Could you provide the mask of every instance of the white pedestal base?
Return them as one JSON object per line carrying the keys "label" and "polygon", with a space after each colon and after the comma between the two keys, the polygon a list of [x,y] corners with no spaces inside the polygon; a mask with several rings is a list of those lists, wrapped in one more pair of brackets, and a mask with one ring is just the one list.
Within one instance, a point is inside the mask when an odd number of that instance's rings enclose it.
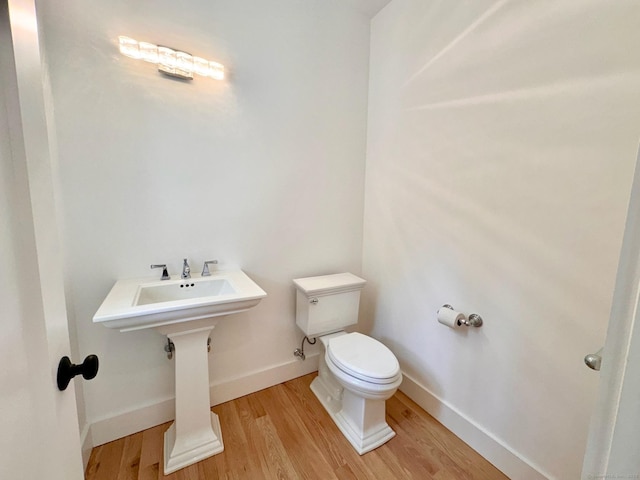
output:
{"label": "white pedestal base", "polygon": [[201,438],[197,445],[185,445],[184,441],[180,442],[176,442],[176,426],[174,422],[165,433],[164,438],[164,474],[167,475],[187,466],[198,462],[223,451],[224,447],[222,440],[219,419],[215,413],[211,412],[211,428],[213,435],[207,435],[208,438]]}
{"label": "white pedestal base", "polygon": [[176,414],[174,422],[164,435],[164,474],[166,475],[223,451],[224,449],[218,416],[210,411],[210,401],[207,340],[218,319],[205,319],[204,320],[191,322],[187,325],[175,324],[161,327],[157,330],[168,336],[175,345]]}
{"label": "white pedestal base", "polygon": [[343,388],[341,396],[336,397],[336,392],[331,377],[327,379],[318,376],[311,382],[311,389],[324,407],[340,430],[358,453],[362,455],[382,445],[395,436],[395,432],[386,424],[385,413],[385,401],[368,399],[357,396]]}

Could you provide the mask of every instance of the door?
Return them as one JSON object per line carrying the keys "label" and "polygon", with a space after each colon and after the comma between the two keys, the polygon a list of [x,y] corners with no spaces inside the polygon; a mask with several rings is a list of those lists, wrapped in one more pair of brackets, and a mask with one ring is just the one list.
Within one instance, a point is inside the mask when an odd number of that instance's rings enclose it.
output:
{"label": "door", "polygon": [[53,188],[46,117],[46,105],[33,0],[11,0],[0,3],[0,349],[2,355],[0,373],[0,478],[34,480],[74,480],[83,478],[77,415],[73,385],[63,392],[58,391],[56,384],[57,365],[61,356],[69,355],[69,341],[53,197]]}
{"label": "door", "polygon": [[605,345],[602,354],[601,376],[596,406],[592,417],[582,473],[583,480],[598,478],[640,478],[640,456],[637,451],[640,440],[640,313],[638,309],[640,298],[640,156],[639,152],[632,189],[618,269],[612,307]]}

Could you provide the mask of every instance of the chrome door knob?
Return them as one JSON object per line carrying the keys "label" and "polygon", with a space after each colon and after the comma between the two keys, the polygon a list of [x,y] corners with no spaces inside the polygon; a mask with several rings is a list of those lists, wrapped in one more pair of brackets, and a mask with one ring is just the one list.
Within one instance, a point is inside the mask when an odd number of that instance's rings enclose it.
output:
{"label": "chrome door knob", "polygon": [[601,348],[598,352],[591,354],[585,355],[584,360],[585,364],[590,368],[594,370],[599,371],[601,367],[602,358],[601,353],[603,352]]}

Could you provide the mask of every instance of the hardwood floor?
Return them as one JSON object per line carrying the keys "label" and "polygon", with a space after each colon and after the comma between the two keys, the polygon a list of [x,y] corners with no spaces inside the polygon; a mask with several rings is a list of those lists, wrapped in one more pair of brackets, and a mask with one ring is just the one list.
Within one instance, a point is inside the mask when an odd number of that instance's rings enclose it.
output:
{"label": "hardwood floor", "polygon": [[360,457],[340,432],[309,388],[314,373],[214,407],[220,419],[225,449],[222,453],[167,476],[162,475],[162,456],[163,434],[170,424],[161,425],[92,449],[85,480],[186,480],[245,479],[250,480],[275,479],[346,480],[361,479],[382,480],[405,479],[428,480],[499,480],[508,478],[445,428],[401,392],[397,392],[387,403],[388,423],[398,434],[384,445]]}

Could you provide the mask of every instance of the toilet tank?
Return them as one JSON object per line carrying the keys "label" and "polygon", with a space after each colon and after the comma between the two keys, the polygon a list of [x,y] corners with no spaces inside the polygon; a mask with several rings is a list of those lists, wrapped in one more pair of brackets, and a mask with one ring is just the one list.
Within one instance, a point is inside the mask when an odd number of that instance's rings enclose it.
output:
{"label": "toilet tank", "polygon": [[297,289],[296,304],[296,322],[299,328],[309,337],[313,337],[341,330],[357,323],[360,293],[367,281],[350,273],[335,274],[295,279],[293,281]]}

